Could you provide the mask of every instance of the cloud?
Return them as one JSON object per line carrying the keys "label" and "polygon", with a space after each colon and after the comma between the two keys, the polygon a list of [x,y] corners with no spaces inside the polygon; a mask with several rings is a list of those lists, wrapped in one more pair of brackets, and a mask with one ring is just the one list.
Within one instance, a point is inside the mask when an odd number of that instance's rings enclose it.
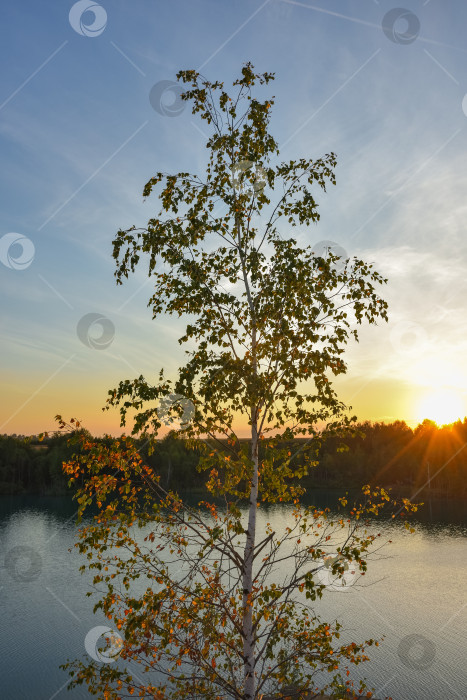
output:
{"label": "cloud", "polygon": [[467,387],[467,332],[465,290],[465,268],[462,259],[443,258],[434,251],[419,251],[407,245],[358,251],[362,259],[374,261],[376,270],[388,278],[388,284],[380,293],[389,303],[389,323],[377,326],[362,327],[361,343],[350,348],[349,356],[353,374],[371,376],[388,376],[415,384],[459,384]]}

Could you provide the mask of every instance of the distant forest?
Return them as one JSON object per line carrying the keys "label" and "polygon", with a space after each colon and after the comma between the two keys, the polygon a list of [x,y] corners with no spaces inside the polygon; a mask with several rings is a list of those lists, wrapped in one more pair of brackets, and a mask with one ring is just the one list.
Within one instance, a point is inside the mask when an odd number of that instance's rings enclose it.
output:
{"label": "distant forest", "polygon": [[[467,418],[451,425],[440,427],[427,419],[413,430],[400,420],[390,424],[365,422],[358,425],[358,435],[344,439],[330,438],[325,441],[317,458],[319,462],[300,483],[309,488],[334,488],[348,489],[357,488],[366,483],[391,487],[396,491],[409,496],[423,486],[420,496],[427,495],[467,499],[467,432]],[[60,495],[68,493],[67,480],[62,471],[62,462],[70,459],[77,447],[68,445],[69,435],[56,435],[47,437],[41,442],[38,438],[13,435],[0,435],[0,494],[15,494],[26,493]],[[150,457],[142,443],[141,456],[161,475],[161,484],[166,488],[182,491],[202,491],[207,475],[196,470],[199,457],[197,451],[186,448],[183,441],[172,432],[157,443],[154,453]],[[294,451],[300,447],[300,440],[289,444]],[[344,442],[349,449],[341,452],[337,449]]]}

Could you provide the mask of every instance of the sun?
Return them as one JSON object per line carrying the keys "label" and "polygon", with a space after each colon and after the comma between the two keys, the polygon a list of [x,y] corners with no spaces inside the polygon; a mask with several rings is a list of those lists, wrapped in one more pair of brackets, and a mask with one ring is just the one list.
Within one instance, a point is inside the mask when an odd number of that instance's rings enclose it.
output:
{"label": "sun", "polygon": [[464,400],[460,394],[454,390],[450,389],[440,389],[427,394],[420,400],[418,408],[417,417],[420,422],[427,418],[434,421],[439,425],[443,425],[452,423],[459,419],[463,419],[466,413]]}

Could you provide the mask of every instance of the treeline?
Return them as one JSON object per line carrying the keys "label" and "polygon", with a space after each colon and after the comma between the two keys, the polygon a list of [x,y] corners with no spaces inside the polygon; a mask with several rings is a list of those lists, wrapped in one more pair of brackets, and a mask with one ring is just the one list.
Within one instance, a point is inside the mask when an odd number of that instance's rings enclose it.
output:
{"label": "treeline", "polygon": [[319,464],[310,476],[310,484],[327,486],[358,487],[365,483],[386,486],[410,495],[418,491],[425,496],[429,494],[454,498],[467,498],[467,417],[450,425],[439,427],[432,421],[426,419],[413,430],[403,421],[396,421],[390,424],[365,422],[359,425],[359,430],[362,434],[345,440],[349,449],[344,452],[337,452],[337,440],[331,439],[325,444],[319,459]]}
{"label": "treeline", "polygon": [[[410,495],[422,488],[421,495],[445,496],[453,498],[467,498],[467,419],[440,428],[427,419],[413,430],[400,420],[390,424],[365,422],[358,425],[355,435],[344,439],[330,438],[324,443],[317,457],[318,465],[312,468],[302,482],[307,487],[339,488],[343,489],[358,488],[365,483],[392,487],[404,494]],[[77,447],[68,445],[68,435],[49,436],[41,442],[36,438],[2,435],[0,439],[0,494],[30,493],[45,494],[63,494],[68,492],[67,479],[62,471],[62,463],[70,459]],[[207,475],[196,470],[200,454],[195,450],[186,448],[182,440],[172,433],[157,443],[154,453],[148,456],[146,445],[142,443],[140,449],[143,459],[153,467],[160,476],[163,487],[184,491],[202,489]],[[287,445],[297,463],[301,465],[303,458],[302,448],[304,440],[295,440]],[[339,451],[344,442],[348,449]]]}
{"label": "treeline", "polygon": [[[70,460],[77,450],[76,444],[69,445],[69,434],[46,436],[41,442],[38,438],[13,435],[0,435],[0,494],[34,493],[44,495],[62,495],[70,492],[68,485],[68,478],[63,472],[62,463]],[[194,487],[201,489],[205,481],[205,476],[196,470],[199,457],[198,453],[185,448],[183,441],[176,438],[175,434],[170,434],[157,444],[153,453],[149,455],[145,442],[140,445],[140,453],[144,460],[160,474],[162,485],[166,488],[187,490]],[[110,442],[111,438],[94,438],[94,440]]]}

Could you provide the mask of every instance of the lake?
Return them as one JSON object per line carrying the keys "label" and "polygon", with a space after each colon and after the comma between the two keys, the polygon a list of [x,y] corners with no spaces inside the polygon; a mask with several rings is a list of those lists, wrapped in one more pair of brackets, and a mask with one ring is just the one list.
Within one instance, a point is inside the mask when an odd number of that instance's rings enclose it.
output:
{"label": "lake", "polygon": [[[343,590],[326,590],[315,608],[324,621],[337,619],[343,623],[349,638],[358,641],[371,637],[385,639],[379,648],[370,648],[371,661],[356,669],[376,690],[376,698],[391,696],[396,700],[443,700],[467,697],[467,503],[433,501],[423,507],[413,522],[416,532],[410,535],[401,524],[390,521],[377,523],[383,538],[393,540],[378,560],[370,564],[365,580]],[[77,533],[74,502],[65,498],[15,496],[0,498],[0,579],[1,607],[0,622],[2,649],[0,664],[2,700],[59,700],[91,697],[83,687],[67,692],[68,675],[58,667],[68,659],[85,656],[84,640],[91,629],[109,622],[102,614],[93,615],[94,597],[85,597],[89,579],[79,573],[78,568],[83,562],[73,547]],[[269,507],[267,518],[275,527],[287,521],[288,505]],[[322,507],[335,502],[335,493],[319,492],[312,496],[316,504]]]}

